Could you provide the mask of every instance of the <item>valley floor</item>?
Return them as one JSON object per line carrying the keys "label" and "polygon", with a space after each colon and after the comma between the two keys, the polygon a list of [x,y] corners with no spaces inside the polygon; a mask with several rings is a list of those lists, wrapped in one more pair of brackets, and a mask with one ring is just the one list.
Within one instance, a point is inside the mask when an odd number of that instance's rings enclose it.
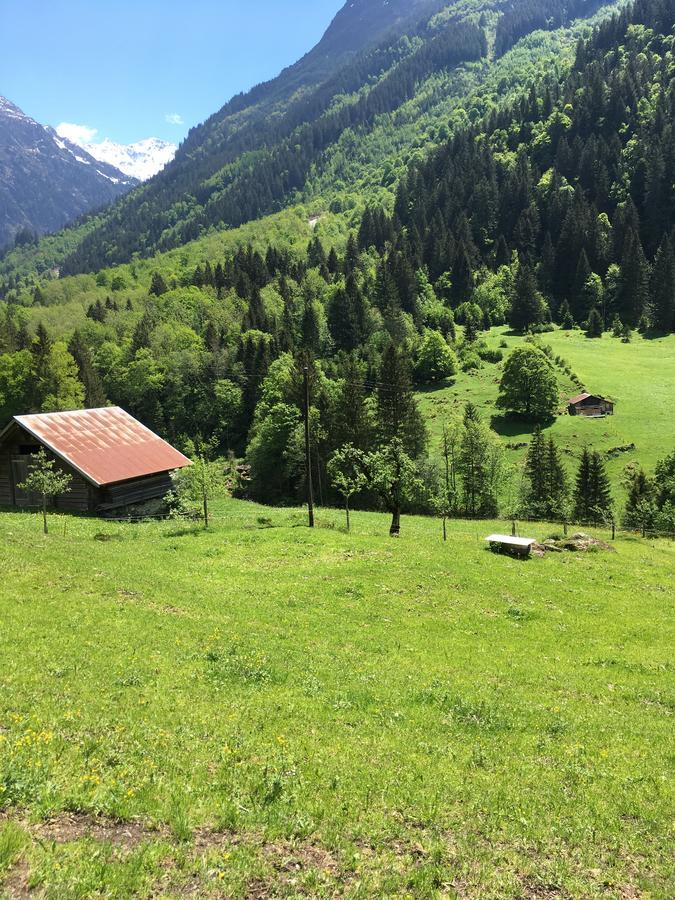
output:
{"label": "valley floor", "polygon": [[[673,815],[672,735],[675,689],[672,574],[675,569],[675,542],[618,537],[614,552],[568,553],[523,562],[490,554],[482,540],[496,523],[453,522],[444,545],[437,520],[405,518],[400,540],[387,538],[387,517],[355,512],[353,533],[345,534],[340,511],[319,510],[317,530],[308,531],[302,510],[272,510],[230,500],[220,505],[211,531],[174,522],[133,525],[54,517],[48,539],[34,514],[0,515],[0,895],[56,898],[337,896],[494,897],[665,897],[673,895],[672,827]],[[551,532],[543,524],[530,530],[539,539]]]}

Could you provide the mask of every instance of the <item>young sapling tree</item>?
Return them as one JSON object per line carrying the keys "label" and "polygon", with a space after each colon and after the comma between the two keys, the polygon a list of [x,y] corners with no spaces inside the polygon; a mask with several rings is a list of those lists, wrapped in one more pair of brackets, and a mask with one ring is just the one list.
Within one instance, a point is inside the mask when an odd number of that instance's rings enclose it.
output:
{"label": "young sapling tree", "polygon": [[209,504],[212,499],[225,491],[226,485],[225,467],[222,460],[214,459],[215,447],[215,441],[196,444],[192,441],[188,441],[186,447],[186,453],[194,464],[177,473],[178,493],[199,504],[202,508],[204,528],[208,530],[210,522]]}
{"label": "young sapling tree", "polygon": [[69,491],[72,481],[72,476],[65,472],[56,468],[56,461],[48,457],[45,451],[42,447],[38,452],[33,455],[29,464],[27,477],[18,487],[22,490],[40,495],[42,509],[44,534],[48,535],[47,509],[49,498]]}
{"label": "young sapling tree", "polygon": [[329,462],[327,468],[328,475],[332,485],[344,499],[346,515],[347,532],[350,532],[350,498],[364,489],[369,484],[365,469],[365,453],[351,444],[347,444],[336,451]]}

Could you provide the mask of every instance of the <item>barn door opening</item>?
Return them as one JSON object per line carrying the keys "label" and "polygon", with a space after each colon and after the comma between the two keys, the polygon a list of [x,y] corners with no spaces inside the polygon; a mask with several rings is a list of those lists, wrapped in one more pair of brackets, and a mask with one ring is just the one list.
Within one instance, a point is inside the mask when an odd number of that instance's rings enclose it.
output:
{"label": "barn door opening", "polygon": [[12,483],[13,489],[15,506],[24,508],[31,507],[39,507],[41,502],[39,496],[33,492],[27,491],[19,487],[25,480],[28,474],[28,468],[31,457],[30,455],[16,455],[11,458]]}

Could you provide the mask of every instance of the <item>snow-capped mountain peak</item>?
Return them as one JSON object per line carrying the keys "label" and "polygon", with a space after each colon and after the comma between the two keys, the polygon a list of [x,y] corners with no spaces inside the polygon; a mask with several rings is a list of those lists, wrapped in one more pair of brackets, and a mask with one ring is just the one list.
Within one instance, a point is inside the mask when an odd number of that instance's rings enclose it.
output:
{"label": "snow-capped mountain peak", "polygon": [[27,229],[40,234],[55,231],[88,211],[104,206],[135,186],[139,182],[111,165],[93,157],[86,149],[59,135],[50,126],[43,126],[6,98],[0,97],[0,248],[10,243],[19,231]]}
{"label": "snow-capped mountain peak", "polygon": [[78,144],[91,156],[114,167],[120,171],[141,181],[147,180],[158,172],[173,159],[177,149],[175,144],[155,138],[149,138],[127,145],[116,143],[107,138],[102,141],[82,140],[81,135],[93,136],[96,132],[79,126],[71,126],[67,123],[63,123],[56,128],[58,134],[71,141],[79,137]]}

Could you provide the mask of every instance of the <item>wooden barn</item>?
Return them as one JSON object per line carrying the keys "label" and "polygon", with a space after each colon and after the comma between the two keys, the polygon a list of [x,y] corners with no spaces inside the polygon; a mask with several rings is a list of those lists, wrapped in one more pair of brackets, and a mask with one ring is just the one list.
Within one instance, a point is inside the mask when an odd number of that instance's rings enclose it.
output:
{"label": "wooden barn", "polygon": [[101,409],[17,416],[0,432],[0,507],[31,507],[40,504],[19,487],[27,476],[31,456],[42,448],[73,478],[69,491],[52,499],[53,506],[61,510],[105,514],[164,496],[172,487],[170,472],[191,465],[191,461],[119,407]]}
{"label": "wooden barn", "polygon": [[568,402],[568,410],[570,415],[593,417],[600,417],[609,416],[614,414],[614,402],[601,397],[584,392],[572,398]]}

